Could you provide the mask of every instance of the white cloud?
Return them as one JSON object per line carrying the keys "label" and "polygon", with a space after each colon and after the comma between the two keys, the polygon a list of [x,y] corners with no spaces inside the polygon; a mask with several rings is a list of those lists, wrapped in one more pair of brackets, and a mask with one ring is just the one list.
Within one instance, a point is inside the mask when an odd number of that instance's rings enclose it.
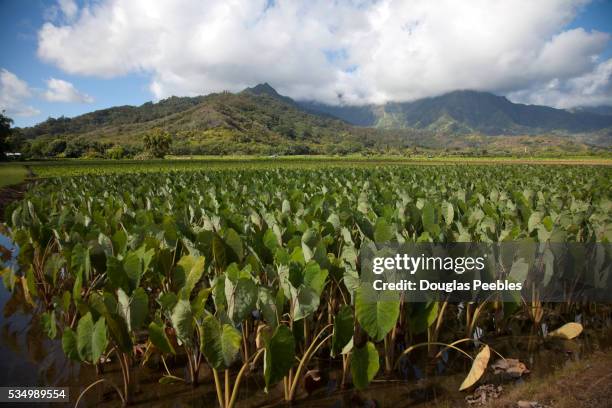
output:
{"label": "white cloud", "polygon": [[63,102],[86,103],[93,103],[93,98],[86,94],[79,92],[70,82],[55,78],[51,78],[46,81],[47,85],[47,89],[42,94],[43,98],[51,102]]}
{"label": "white cloud", "polygon": [[75,0],[58,0],[58,4],[60,9],[66,18],[70,20],[76,17],[78,11],[78,7]]}
{"label": "white cloud", "polygon": [[[609,34],[566,28],[587,0],[474,0],[469,2],[416,0],[345,1],[311,0],[231,0],[169,0],[152,2],[145,0],[103,0],[63,14],[73,16],[74,21],[62,24],[47,22],[39,31],[38,56],[69,73],[109,78],[133,72],[145,72],[151,75],[150,89],[156,98],[172,95],[192,95],[224,90],[236,91],[259,82],[268,81],[281,92],[297,99],[314,99],[331,103],[339,102],[338,94],[346,103],[360,103],[410,100],[458,89],[472,89],[511,93],[523,92],[524,99],[539,94],[553,81],[563,84],[579,83],[580,78],[600,75],[597,60],[610,38]],[[561,104],[550,94],[551,104]]]}
{"label": "white cloud", "polygon": [[612,105],[612,58],[597,65],[594,70],[588,72],[582,75],[565,80],[554,79],[545,84],[520,91],[514,92],[508,95],[509,99],[518,102],[533,104],[553,106],[561,108],[568,108],[580,106]]}
{"label": "white cloud", "polygon": [[67,22],[69,23],[73,21],[78,14],[79,8],[75,0],[57,0],[57,2],[48,6],[44,8],[43,13],[43,17],[45,21]]}
{"label": "white cloud", "polygon": [[33,116],[38,115],[40,111],[24,103],[28,99],[33,95],[27,83],[19,78],[11,72],[5,69],[0,69],[0,111],[6,111],[7,116]]}

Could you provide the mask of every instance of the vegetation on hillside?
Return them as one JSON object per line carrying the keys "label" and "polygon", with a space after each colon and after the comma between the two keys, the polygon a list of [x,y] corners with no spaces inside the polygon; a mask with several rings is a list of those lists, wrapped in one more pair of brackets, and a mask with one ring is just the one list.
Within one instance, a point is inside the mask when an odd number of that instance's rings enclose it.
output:
{"label": "vegetation on hillside", "polygon": [[[173,136],[169,153],[177,155],[219,155],[242,154],[256,155],[347,154],[396,154],[407,155],[431,152],[466,155],[529,155],[598,154],[609,152],[611,133],[607,130],[569,136],[545,131],[555,123],[575,125],[577,129],[592,129],[589,121],[581,121],[580,117],[611,118],[588,113],[575,114],[550,108],[534,107],[519,108],[505,99],[489,94],[463,92],[407,104],[389,104],[375,109],[367,107],[350,108],[349,116],[344,115],[342,106],[321,114],[321,105],[303,105],[279,94],[266,83],[235,94],[225,92],[196,97],[173,97],[154,103],[147,103],[137,107],[123,106],[93,112],[72,118],[51,118],[34,127],[14,129],[13,134],[19,148],[27,157],[106,158],[146,157],[148,148],[142,142],[161,129]],[[533,129],[516,123],[536,122],[541,119],[539,139],[531,135]],[[354,126],[333,116],[334,114],[358,124],[370,124],[376,127]],[[503,131],[513,135],[491,137],[486,134]],[[546,114],[531,116],[524,112],[539,109]]]}
{"label": "vegetation on hillside", "polygon": [[602,114],[607,111],[603,108],[596,110],[588,110],[584,109],[571,111],[544,106],[528,105],[513,103],[504,97],[485,92],[467,91],[455,91],[440,96],[421,99],[412,102],[390,103],[382,105],[348,106],[331,106],[320,104],[306,103],[302,105],[311,112],[329,114],[341,118],[349,123],[362,126],[371,126],[390,129],[410,128],[449,133],[493,135],[520,135],[524,134],[539,135],[548,133],[559,134],[571,134],[603,131],[612,134],[612,116]]}
{"label": "vegetation on hillside", "polygon": [[172,142],[172,138],[170,134],[160,129],[155,129],[144,136],[143,142],[145,151],[153,157],[158,158],[163,158],[169,153]]}

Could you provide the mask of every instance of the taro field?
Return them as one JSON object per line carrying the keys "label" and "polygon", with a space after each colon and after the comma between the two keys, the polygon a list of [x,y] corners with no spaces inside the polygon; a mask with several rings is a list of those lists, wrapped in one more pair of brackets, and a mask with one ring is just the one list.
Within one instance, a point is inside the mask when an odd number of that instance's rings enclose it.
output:
{"label": "taro field", "polygon": [[[57,383],[71,386],[71,403],[81,406],[151,405],[151,395],[191,395],[189,405],[225,407],[306,404],[335,395],[365,395],[364,400],[340,398],[344,406],[367,405],[368,391],[387,383],[416,383],[420,377],[443,379],[461,399],[495,370],[519,370],[524,351],[560,338],[564,341],[597,340],[610,324],[610,305],[576,304],[547,304],[528,299],[461,304],[443,302],[409,303],[402,298],[371,303],[361,294],[359,255],[365,245],[382,242],[499,242],[506,241],[610,243],[612,239],[612,171],[610,167],[514,165],[455,165],[427,166],[369,166],[257,168],[228,167],[56,176],[34,180],[24,198],[7,206],[1,231],[19,248],[14,262],[4,261],[3,281],[18,309],[40,327],[40,334],[60,349],[67,364],[88,382],[60,379]],[[529,337],[530,346],[506,347],[499,339]],[[390,397],[377,406],[392,405]]]}

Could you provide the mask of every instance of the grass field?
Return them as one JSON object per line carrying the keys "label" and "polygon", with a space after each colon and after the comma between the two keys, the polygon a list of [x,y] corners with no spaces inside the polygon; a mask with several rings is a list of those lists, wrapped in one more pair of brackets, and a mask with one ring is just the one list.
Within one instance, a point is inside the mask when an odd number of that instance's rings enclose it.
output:
{"label": "grass field", "polygon": [[3,187],[18,184],[24,180],[28,174],[27,169],[23,165],[11,164],[0,164],[0,187]]}
{"label": "grass field", "polygon": [[[41,178],[97,174],[122,174],[138,172],[186,171],[212,169],[251,168],[305,168],[336,167],[376,167],[386,165],[442,165],[447,164],[466,165],[531,164],[560,165],[589,165],[612,166],[612,158],[594,157],[550,158],[491,158],[423,157],[381,156],[368,157],[358,156],[295,156],[273,157],[241,156],[172,156],[165,160],[83,160],[77,159],[31,162],[26,163],[36,177]],[[15,167],[20,168],[21,166],[9,165],[7,169]],[[0,169],[0,174],[4,177],[4,171]]]}

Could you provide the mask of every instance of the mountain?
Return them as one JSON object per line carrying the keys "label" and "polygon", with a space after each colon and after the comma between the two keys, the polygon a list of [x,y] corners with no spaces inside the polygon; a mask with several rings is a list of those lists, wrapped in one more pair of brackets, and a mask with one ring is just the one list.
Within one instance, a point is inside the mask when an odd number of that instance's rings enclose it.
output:
{"label": "mountain", "polygon": [[[142,148],[142,137],[156,127],[171,132],[173,139],[172,149],[174,154],[301,154],[405,151],[418,148],[450,151],[499,150],[501,155],[524,151],[526,146],[551,152],[559,150],[586,153],[593,145],[609,147],[612,143],[612,117],[586,112],[572,112],[541,106],[515,104],[503,97],[484,92],[458,91],[412,102],[357,106],[334,106],[309,102],[298,102],[279,94],[270,84],[264,83],[236,93],[225,92],[193,97],[171,97],[154,103],[149,102],[139,106],[119,106],[87,113],[73,118],[51,118],[35,126],[15,130],[20,135],[29,141],[31,156],[59,156],[104,155],[111,146],[120,145],[131,154],[137,154]],[[541,136],[536,144],[533,135]]]}
{"label": "mountain", "polygon": [[290,105],[295,105],[295,102],[290,98],[286,96],[281,95],[271,86],[266,82],[265,83],[256,85],[255,87],[248,87],[241,92],[245,94],[250,94],[260,96],[267,96],[275,99]]}
{"label": "mountain", "polygon": [[372,105],[327,105],[322,103],[309,101],[299,101],[298,104],[304,110],[311,113],[338,118],[352,125],[364,127],[372,127],[377,124],[376,106]]}
{"label": "mountain", "polygon": [[586,112],[571,112],[544,106],[519,104],[511,102],[505,97],[483,92],[465,90],[452,92],[439,96],[401,103],[388,103],[384,105],[349,106],[331,106],[307,102],[302,104],[303,108],[309,111],[337,117],[355,125],[392,129],[410,128],[449,133],[478,133],[488,135],[508,135],[554,133],[580,133],[597,131],[612,126],[612,117]]}
{"label": "mountain", "polygon": [[173,135],[173,148],[176,153],[189,154],[270,153],[313,153],[343,143],[353,143],[357,137],[351,134],[351,126],[345,122],[335,118],[308,113],[296,105],[290,98],[280,95],[269,84],[262,84],[235,94],[224,92],[195,97],[171,97],[155,103],[149,102],[139,106],[123,106],[100,110],[71,118],[51,118],[35,126],[16,130],[25,139],[77,139],[84,144],[90,143],[132,145],[140,145],[143,136],[154,128],[163,128]]}
{"label": "mountain", "polygon": [[590,113],[602,115],[612,115],[612,106],[608,105],[602,105],[598,106],[582,106],[573,108],[567,110],[573,113]]}

